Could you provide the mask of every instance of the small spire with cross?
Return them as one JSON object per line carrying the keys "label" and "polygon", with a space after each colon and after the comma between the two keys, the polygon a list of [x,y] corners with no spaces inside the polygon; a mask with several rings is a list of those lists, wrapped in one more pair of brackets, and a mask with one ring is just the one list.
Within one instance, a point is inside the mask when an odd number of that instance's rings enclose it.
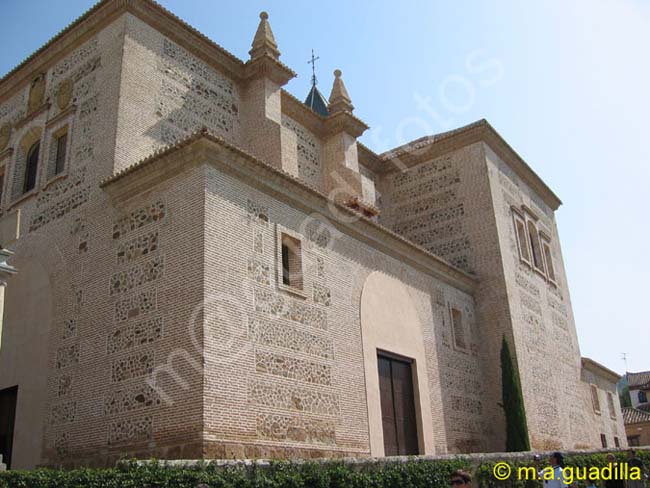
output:
{"label": "small spire with cross", "polygon": [[317,79],[315,73],[315,62],[320,58],[315,56],[313,48],[310,61],[308,61],[308,64],[312,64],[312,86],[316,86],[317,82]]}

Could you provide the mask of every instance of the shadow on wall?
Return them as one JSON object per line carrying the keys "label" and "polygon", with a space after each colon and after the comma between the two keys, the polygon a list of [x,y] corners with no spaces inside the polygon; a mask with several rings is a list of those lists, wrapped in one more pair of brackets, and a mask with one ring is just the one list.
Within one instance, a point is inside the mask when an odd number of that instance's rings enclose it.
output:
{"label": "shadow on wall", "polygon": [[11,467],[15,469],[26,469],[35,467],[41,460],[44,429],[45,423],[49,416],[45,410],[47,390],[50,327],[53,309],[52,290],[49,276],[44,266],[33,256],[16,257],[12,263],[20,272],[8,280],[5,296],[4,316],[0,349],[0,390],[18,386],[11,458]]}

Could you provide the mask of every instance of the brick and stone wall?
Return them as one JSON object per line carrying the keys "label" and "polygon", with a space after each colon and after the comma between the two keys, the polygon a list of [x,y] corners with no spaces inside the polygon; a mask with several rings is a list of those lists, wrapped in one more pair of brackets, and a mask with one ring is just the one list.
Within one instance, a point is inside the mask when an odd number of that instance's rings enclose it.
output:
{"label": "brick and stone wall", "polygon": [[[212,169],[208,172],[206,210],[206,296],[213,299],[213,322],[206,322],[207,328],[221,324],[206,341],[206,437],[216,457],[274,456],[281,453],[308,457],[319,456],[369,455],[369,447],[359,309],[364,280],[371,272],[377,270],[397,278],[408,286],[419,312],[430,363],[426,365],[434,400],[425,414],[434,420],[436,443],[435,452],[447,452],[448,439],[459,427],[453,424],[447,431],[442,418],[464,409],[455,396],[447,397],[447,391],[463,388],[464,374],[478,374],[475,362],[452,366],[443,378],[438,379],[442,338],[449,335],[448,302],[458,303],[472,318],[474,305],[472,298],[346,235],[339,235],[331,243],[323,242],[304,225],[308,215],[232,177]],[[302,239],[304,277],[302,296],[278,288],[276,234],[284,228],[296,234]],[[468,414],[476,416],[461,422],[478,422],[481,406],[479,401]],[[219,319],[222,313],[231,321],[225,331]],[[476,431],[476,449],[486,443]],[[476,324],[472,319],[468,324],[470,335]],[[459,451],[468,446],[459,444],[450,448]],[[481,390],[470,393],[479,396]]]}
{"label": "brick and stone wall", "polygon": [[234,81],[135,16],[126,13],[124,48],[120,89],[120,103],[115,164],[116,172],[150,155],[162,147],[173,144],[191,133],[204,127],[234,143],[241,144],[241,100],[240,89]]}
{"label": "brick and stone wall", "polygon": [[[511,342],[519,369],[533,448],[599,446],[601,433],[626,443],[621,419],[608,416],[606,392],[612,385],[583,371],[553,210],[485,143],[473,142],[398,171],[380,163],[360,164],[355,136],[361,124],[346,114],[348,128],[330,127],[312,114],[282,109],[284,68],[270,64],[274,79],[263,69],[245,73],[243,61],[211,59],[188,39],[200,40],[178,23],[167,36],[131,12],[124,12],[84,35],[33,78],[34,90],[26,83],[0,97],[0,163],[5,170],[0,207],[6,223],[20,222],[20,239],[6,243],[16,252],[11,263],[21,271],[8,282],[0,362],[0,389],[20,385],[13,468],[42,464],[111,464],[120,456],[183,458],[370,456],[374,450],[367,400],[367,373],[361,319],[362,295],[368,276],[378,273],[397,283],[416,312],[410,329],[422,341],[424,353],[418,364],[430,401],[419,410],[423,453],[436,454],[501,450],[505,444],[499,354],[503,335]],[[209,157],[245,158],[238,149],[209,155],[204,146],[174,152],[160,167],[142,169],[141,178],[156,176],[149,187],[132,180],[118,197],[100,182],[203,128],[233,144],[318,190],[330,192],[336,169],[364,202],[381,206],[380,223],[468,274],[464,274],[390,235],[363,222],[356,227],[338,222],[325,235],[309,210],[324,199],[284,175],[281,186],[260,179],[261,163],[250,173]],[[532,208],[540,228],[549,236],[556,277],[555,284],[520,261],[511,209]],[[280,233],[300,242],[303,274],[298,289],[282,285]],[[27,150],[37,140],[42,144],[36,188],[23,196]],[[65,171],[55,176],[54,136],[68,129]],[[604,414],[591,415],[590,383],[599,385]]]}
{"label": "brick and stone wall", "polygon": [[[105,351],[107,313],[103,300],[107,297],[110,268],[105,261],[107,243],[111,242],[109,216],[106,212],[106,198],[98,186],[100,180],[111,174],[124,22],[119,19],[75,47],[46,69],[44,105],[33,112],[28,112],[29,86],[24,86],[0,104],[0,125],[11,124],[11,134],[2,158],[5,168],[2,208],[8,219],[19,214],[20,239],[16,242],[2,242],[15,250],[14,263],[24,271],[8,287],[0,365],[0,388],[19,386],[12,468],[31,467],[40,463],[48,450],[62,448],[76,438],[73,430],[83,437],[91,435],[74,424],[84,418],[95,428],[97,392],[93,392],[93,367],[96,350]],[[40,160],[35,189],[23,196],[26,145],[40,140]],[[51,163],[53,135],[66,125],[68,133],[67,156],[63,172],[52,178]]]}

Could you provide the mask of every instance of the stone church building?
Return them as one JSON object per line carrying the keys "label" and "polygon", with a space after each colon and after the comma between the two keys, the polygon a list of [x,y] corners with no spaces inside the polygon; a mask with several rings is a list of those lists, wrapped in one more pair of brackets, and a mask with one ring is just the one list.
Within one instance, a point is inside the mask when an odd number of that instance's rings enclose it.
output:
{"label": "stone church building", "polygon": [[555,216],[561,200],[485,120],[377,154],[357,140],[369,126],[357,116],[340,71],[336,70],[328,100],[314,87],[304,103],[282,88],[296,74],[283,63],[266,14],[260,16],[248,59],[242,61],[151,0],[102,0],[0,80],[0,276],[4,293],[0,351],[0,452],[14,469],[46,465],[109,465],[120,457],[201,458],[301,458],[502,451],[505,447],[505,423],[502,405],[500,349],[505,336],[519,371],[531,445],[537,450],[625,445],[625,431],[614,384],[619,376],[580,354]]}

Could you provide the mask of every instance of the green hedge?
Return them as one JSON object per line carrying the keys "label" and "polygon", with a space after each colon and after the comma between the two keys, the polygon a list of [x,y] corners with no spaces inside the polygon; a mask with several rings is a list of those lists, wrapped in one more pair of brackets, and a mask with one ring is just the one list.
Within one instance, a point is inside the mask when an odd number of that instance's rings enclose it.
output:
{"label": "green hedge", "polygon": [[[134,463],[125,463],[114,469],[92,469],[60,470],[40,469],[32,471],[11,471],[0,474],[0,488],[198,488],[376,488],[449,487],[449,476],[455,469],[466,469],[473,472],[481,488],[539,488],[542,484],[537,481],[520,481],[513,478],[507,481],[496,481],[491,470],[497,461],[481,463],[476,469],[470,469],[470,459],[461,459],[428,461],[416,459],[402,463],[394,462],[353,465],[336,462],[321,464],[312,462],[301,464],[286,462],[276,462],[267,467],[252,466],[218,467],[207,463],[189,467],[164,467],[155,463],[138,464]],[[566,465],[576,467],[606,466],[606,454],[572,455],[566,459]],[[533,466],[532,461],[509,461],[514,473],[519,466]],[[650,451],[640,451],[639,455],[646,467],[650,466]],[[624,452],[615,454],[622,462],[626,457]],[[585,483],[577,482],[573,485],[580,488]]]}
{"label": "green hedge", "polygon": [[[482,488],[540,488],[541,482],[534,480],[518,480],[516,476],[512,476],[506,481],[500,481],[496,480],[493,474],[494,465],[499,461],[481,463],[474,472],[475,479]],[[586,455],[573,455],[565,458],[565,466],[575,468],[585,468],[596,467],[601,468],[607,466],[608,462],[606,453],[595,453]],[[538,468],[530,458],[525,461],[507,461],[513,473],[517,473],[517,468],[522,467],[533,467]],[[643,461],[645,471],[644,475],[648,475],[648,468],[650,468],[650,451],[637,451],[637,457]],[[613,453],[617,462],[625,462],[627,459],[626,451]],[[579,480],[574,482],[572,486],[582,488],[586,487],[588,483]],[[542,468],[547,466],[547,460],[543,459]],[[596,486],[603,487],[604,483],[596,483]],[[650,488],[650,484],[645,484]]]}
{"label": "green hedge", "polygon": [[154,464],[140,466],[132,464],[113,469],[81,469],[66,471],[42,469],[31,471],[10,471],[0,475],[0,487],[5,488],[23,487],[28,488],[97,488],[101,487],[120,488],[195,488],[203,483],[210,488],[310,488],[386,488],[390,487],[411,488],[427,486],[448,486],[449,475],[456,469],[469,467],[467,462],[459,460],[432,462],[415,460],[407,463],[395,463],[357,467],[333,462],[322,465],[315,463],[296,464],[280,462],[274,463],[269,467],[243,467],[219,468],[209,464],[188,468],[161,467]]}

